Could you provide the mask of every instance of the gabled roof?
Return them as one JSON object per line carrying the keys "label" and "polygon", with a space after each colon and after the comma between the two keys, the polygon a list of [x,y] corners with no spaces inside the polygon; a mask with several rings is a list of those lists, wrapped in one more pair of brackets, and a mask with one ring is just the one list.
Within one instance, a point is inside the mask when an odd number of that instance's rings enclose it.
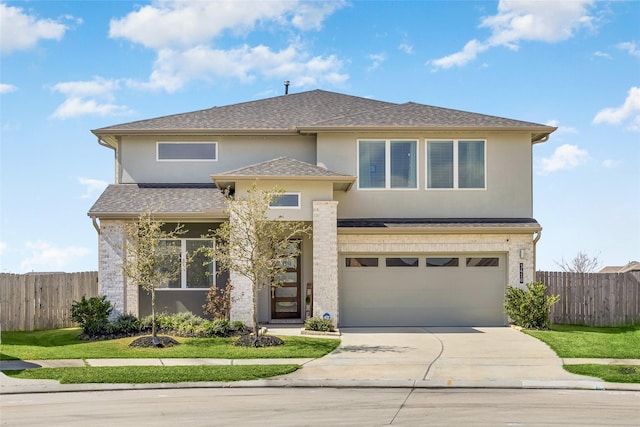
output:
{"label": "gabled roof", "polygon": [[157,216],[163,218],[178,218],[183,221],[187,219],[205,219],[224,218],[225,201],[224,194],[212,184],[113,184],[108,186],[88,212],[89,217],[108,219],[128,219],[137,217],[148,208]]}
{"label": "gabled roof", "polygon": [[321,130],[346,131],[373,129],[408,130],[450,130],[469,129],[530,131],[534,142],[541,140],[557,128],[546,125],[420,104],[412,102],[397,104],[320,90],[303,92],[197,111],[132,122],[93,130],[94,134],[104,139],[117,135],[186,133],[193,134],[251,134],[316,132]]}
{"label": "gabled roof", "polygon": [[356,177],[348,175],[337,173],[316,165],[285,157],[278,158],[210,176],[219,188],[225,188],[232,186],[234,182],[239,181],[256,180],[260,179],[277,180],[316,181],[328,181],[334,183],[334,189],[343,189],[348,190],[355,181]]}

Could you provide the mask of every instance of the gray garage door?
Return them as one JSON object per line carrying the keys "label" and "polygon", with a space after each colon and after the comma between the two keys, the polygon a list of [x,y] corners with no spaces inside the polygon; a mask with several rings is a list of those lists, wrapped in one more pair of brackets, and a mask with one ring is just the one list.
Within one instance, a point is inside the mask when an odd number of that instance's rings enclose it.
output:
{"label": "gray garage door", "polygon": [[341,256],[339,272],[340,304],[340,326],[500,326],[505,324],[503,303],[507,277],[506,258],[504,254],[411,255],[358,254]]}

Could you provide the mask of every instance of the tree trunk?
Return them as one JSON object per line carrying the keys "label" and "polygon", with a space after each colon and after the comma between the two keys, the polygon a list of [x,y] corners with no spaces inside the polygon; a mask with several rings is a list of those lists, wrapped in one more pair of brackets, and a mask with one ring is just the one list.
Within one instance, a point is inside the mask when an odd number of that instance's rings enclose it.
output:
{"label": "tree trunk", "polygon": [[155,290],[153,287],[151,290],[151,299],[152,319],[152,336],[154,340],[154,343],[157,336],[156,320],[155,301]]}
{"label": "tree trunk", "polygon": [[259,339],[259,333],[258,314],[257,293],[257,289],[254,288],[252,293],[253,295],[252,300],[253,298],[253,320],[254,340],[254,344],[256,347]]}

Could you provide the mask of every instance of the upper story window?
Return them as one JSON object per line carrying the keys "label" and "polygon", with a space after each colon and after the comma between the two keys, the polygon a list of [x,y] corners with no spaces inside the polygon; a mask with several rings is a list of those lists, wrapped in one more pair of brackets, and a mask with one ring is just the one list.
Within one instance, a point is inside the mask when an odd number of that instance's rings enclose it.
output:
{"label": "upper story window", "polygon": [[363,189],[417,189],[417,140],[388,140],[358,140],[358,188]]}
{"label": "upper story window", "polygon": [[484,140],[428,140],[426,152],[426,189],[486,189],[486,144]]}
{"label": "upper story window", "polygon": [[215,142],[200,141],[188,142],[163,142],[157,141],[157,161],[217,161],[217,143]]}
{"label": "upper story window", "polygon": [[287,208],[291,209],[300,208],[300,193],[284,193],[279,195],[268,205],[272,208],[287,209]]}

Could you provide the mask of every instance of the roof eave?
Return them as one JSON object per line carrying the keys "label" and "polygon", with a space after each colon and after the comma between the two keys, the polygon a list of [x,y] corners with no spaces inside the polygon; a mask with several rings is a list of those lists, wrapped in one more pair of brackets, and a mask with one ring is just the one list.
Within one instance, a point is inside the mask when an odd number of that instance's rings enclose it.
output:
{"label": "roof eave", "polygon": [[181,136],[186,135],[264,135],[289,135],[298,133],[297,128],[275,129],[236,129],[214,128],[184,129],[171,128],[166,129],[98,129],[90,131],[95,135],[99,137],[127,136],[150,135],[177,135]]}
{"label": "roof eave", "polygon": [[[194,213],[154,213],[155,218],[162,221],[171,220],[183,222],[204,221],[209,221],[224,220],[228,219],[228,215],[223,211],[210,211],[212,212]],[[140,217],[141,212],[101,212],[97,213],[93,212],[88,212],[87,214],[91,219],[110,220],[133,220]]]}
{"label": "roof eave", "polygon": [[439,234],[531,234],[542,231],[542,226],[501,226],[484,226],[480,227],[476,226],[466,226],[454,225],[452,226],[418,226],[408,227],[404,226],[382,227],[338,227],[338,234]]}

